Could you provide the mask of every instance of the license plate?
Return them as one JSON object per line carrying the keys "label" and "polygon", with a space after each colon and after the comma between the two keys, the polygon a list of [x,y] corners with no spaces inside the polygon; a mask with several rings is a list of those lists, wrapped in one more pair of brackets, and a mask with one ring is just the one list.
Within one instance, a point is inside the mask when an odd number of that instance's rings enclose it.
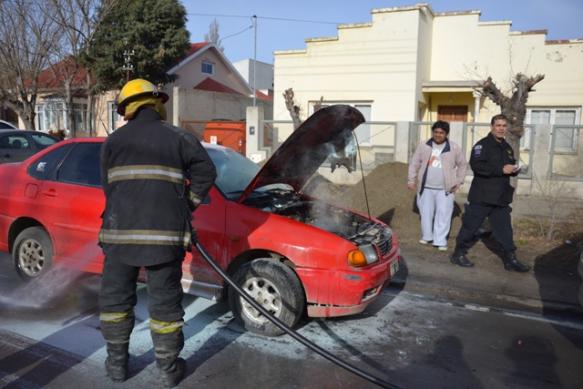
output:
{"label": "license plate", "polygon": [[393,276],[398,272],[399,268],[399,261],[397,260],[390,264],[390,270],[391,276]]}

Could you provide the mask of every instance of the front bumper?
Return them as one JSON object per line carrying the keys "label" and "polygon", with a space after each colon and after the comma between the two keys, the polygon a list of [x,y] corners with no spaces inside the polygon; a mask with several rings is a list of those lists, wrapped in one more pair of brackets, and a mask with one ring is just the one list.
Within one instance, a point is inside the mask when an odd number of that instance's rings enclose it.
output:
{"label": "front bumper", "polygon": [[[345,316],[357,314],[365,310],[367,306],[377,298],[385,285],[394,275],[398,269],[400,258],[400,248],[395,248],[388,255],[388,260],[384,260],[380,263],[367,268],[351,270],[307,269],[303,271],[298,268],[298,273],[304,284],[308,297],[307,313],[309,317],[328,317]],[[315,287],[318,293],[310,298],[309,287]],[[311,285],[310,280],[318,280],[317,285]]]}

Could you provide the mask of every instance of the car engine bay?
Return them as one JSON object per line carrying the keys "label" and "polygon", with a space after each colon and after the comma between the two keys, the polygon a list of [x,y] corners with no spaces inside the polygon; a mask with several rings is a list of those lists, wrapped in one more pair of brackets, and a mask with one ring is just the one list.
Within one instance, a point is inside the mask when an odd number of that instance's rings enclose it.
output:
{"label": "car engine bay", "polygon": [[272,213],[287,217],[306,224],[328,231],[352,242],[358,246],[365,244],[373,244],[377,246],[381,255],[385,255],[392,248],[392,231],[388,226],[380,224],[348,210],[333,206],[322,201],[306,197],[291,189],[273,188],[274,189],[256,191],[244,201],[245,204]]}

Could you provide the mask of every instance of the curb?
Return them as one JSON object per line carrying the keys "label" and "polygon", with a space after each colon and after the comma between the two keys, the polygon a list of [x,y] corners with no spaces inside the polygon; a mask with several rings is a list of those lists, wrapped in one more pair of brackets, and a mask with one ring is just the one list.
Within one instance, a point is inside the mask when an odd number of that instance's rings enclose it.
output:
{"label": "curb", "polygon": [[[523,311],[547,315],[558,315],[581,316],[583,319],[583,307],[578,304],[547,300],[543,300],[522,296],[503,295],[483,290],[476,290],[454,285],[442,286],[435,286],[433,280],[429,279],[425,281],[419,277],[412,277],[410,273],[405,280],[398,275],[390,281],[389,286],[396,287],[411,293],[416,293],[435,296],[464,305],[465,304],[478,304],[491,307],[493,309],[507,309]],[[583,285],[580,291],[580,298],[583,298]]]}

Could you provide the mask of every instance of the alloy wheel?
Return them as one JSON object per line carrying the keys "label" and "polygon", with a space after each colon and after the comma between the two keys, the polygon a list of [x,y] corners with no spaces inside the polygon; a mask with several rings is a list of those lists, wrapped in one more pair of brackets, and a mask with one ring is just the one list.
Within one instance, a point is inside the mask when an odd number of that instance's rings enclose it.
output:
{"label": "alloy wheel", "polygon": [[18,252],[18,263],[21,270],[29,277],[35,277],[40,274],[45,264],[45,253],[41,243],[34,239],[29,238],[23,241],[20,245]]}
{"label": "alloy wheel", "polygon": [[[280,292],[274,284],[265,278],[254,277],[246,280],[242,288],[256,301],[271,314],[277,318],[282,308],[282,300]],[[260,312],[253,307],[245,300],[241,298],[242,311],[249,319],[259,324],[262,324],[268,321]]]}

